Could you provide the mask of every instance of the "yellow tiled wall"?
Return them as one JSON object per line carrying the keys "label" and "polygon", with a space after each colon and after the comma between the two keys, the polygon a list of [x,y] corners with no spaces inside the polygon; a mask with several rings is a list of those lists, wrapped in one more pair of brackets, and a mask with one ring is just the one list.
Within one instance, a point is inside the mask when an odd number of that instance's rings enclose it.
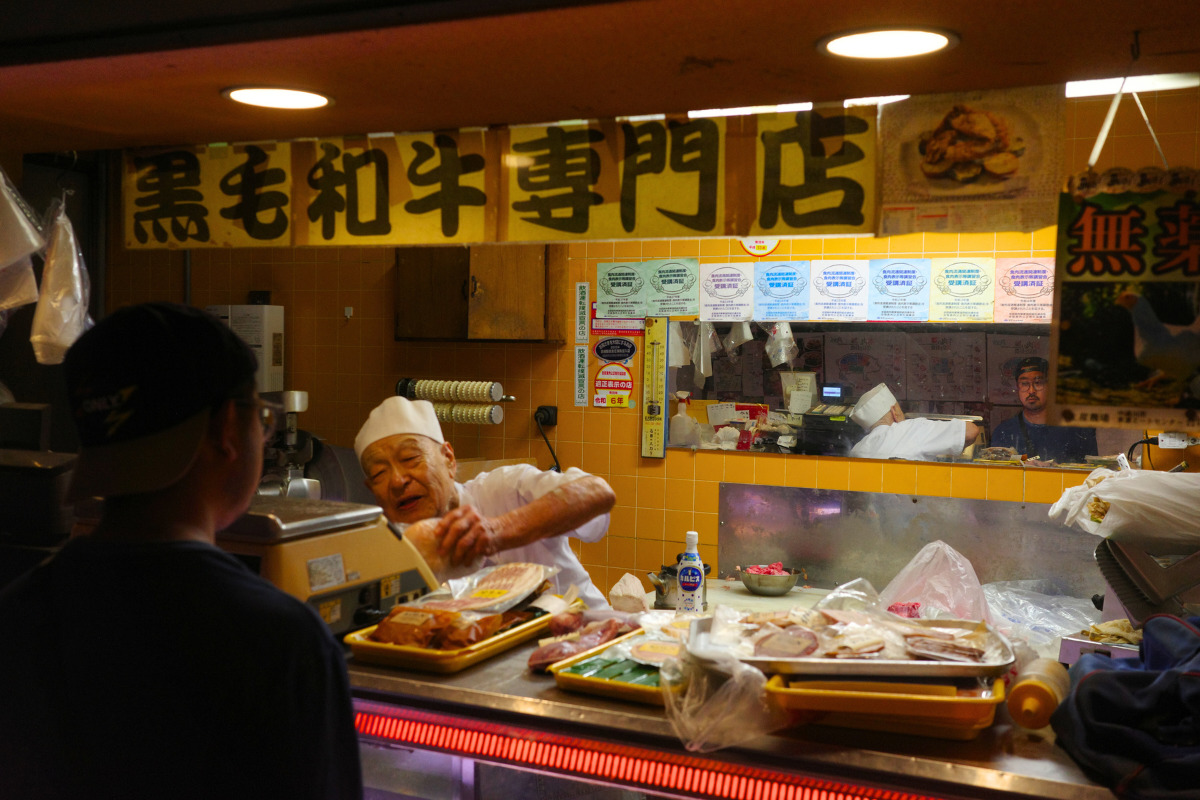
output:
{"label": "yellow tiled wall", "polygon": [[[582,545],[579,556],[599,587],[606,590],[626,571],[644,578],[681,550],[686,530],[698,530],[702,556],[717,569],[718,489],[721,482],[854,490],[1049,503],[1085,477],[1084,473],[985,466],[861,461],[855,459],[671,450],[665,459],[641,459],[639,415],[636,410],[575,408],[571,346],[532,344],[420,343],[393,341],[393,251],[388,248],[289,248],[192,251],[190,297],[185,293],[185,256],[177,251],[127,251],[117,247],[108,260],[107,309],[157,298],[201,306],[245,302],[250,290],[271,290],[272,302],[286,307],[285,387],[310,392],[310,410],[300,416],[300,425],[335,445],[348,446],[370,409],[393,391],[398,377],[498,379],[517,400],[506,408],[506,421],[500,426],[449,425],[446,432],[461,458],[535,458],[544,469],[552,460],[532,421],[532,408],[550,404],[559,406],[559,426],[547,432],[563,467],[576,466],[609,479],[618,497],[608,536],[599,543]],[[799,258],[848,257],[1053,257],[1054,227],[1032,233],[920,234],[883,238],[784,240],[776,254]],[[569,246],[569,284],[591,280],[600,261],[690,257],[713,263],[747,258],[736,239],[583,242]],[[1141,96],[1171,166],[1200,164],[1200,90],[1187,90]],[[1124,101],[1097,166],[1157,164],[1156,151],[1131,101]],[[1068,101],[1066,164],[1069,171],[1083,169],[1109,102],[1107,98]],[[572,296],[556,298],[573,315]],[[640,354],[633,373],[640,377]]]}

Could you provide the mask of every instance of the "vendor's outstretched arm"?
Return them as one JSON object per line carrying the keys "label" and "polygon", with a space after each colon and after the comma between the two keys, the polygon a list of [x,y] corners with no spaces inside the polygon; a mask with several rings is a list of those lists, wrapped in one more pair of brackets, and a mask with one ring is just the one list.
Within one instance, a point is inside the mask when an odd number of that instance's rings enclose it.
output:
{"label": "vendor's outstretched arm", "polygon": [[439,552],[455,565],[475,558],[526,545],[544,538],[564,534],[609,511],[615,503],[615,495],[605,480],[594,476],[586,476],[564,484],[526,505],[505,514],[491,518],[483,517],[471,505],[453,509],[440,520],[438,530]]}

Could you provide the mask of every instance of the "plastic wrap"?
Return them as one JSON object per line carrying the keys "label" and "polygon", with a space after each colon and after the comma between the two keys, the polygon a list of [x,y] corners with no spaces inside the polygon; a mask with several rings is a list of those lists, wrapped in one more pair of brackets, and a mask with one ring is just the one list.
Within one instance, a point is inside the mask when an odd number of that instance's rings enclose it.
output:
{"label": "plastic wrap", "polygon": [[[21,262],[42,249],[45,245],[33,215],[27,204],[20,196],[4,171],[0,169],[0,271],[12,264]],[[0,293],[0,302],[5,296]]]}
{"label": "plastic wrap", "polygon": [[411,605],[431,609],[496,613],[510,610],[537,593],[549,578],[553,577],[559,571],[559,567],[519,562],[514,562],[487,567],[465,577],[448,581],[445,589],[425,596]]}
{"label": "plastic wrap", "polygon": [[743,743],[785,727],[788,723],[788,714],[767,700],[765,690],[767,678],[760,670],[742,663],[731,655],[719,654],[701,664],[689,656],[667,659],[660,667],[660,685],[667,717],[680,740],[690,752],[709,752]]}
{"label": "plastic wrap", "polygon": [[921,618],[952,618],[991,621],[987,601],[971,562],[943,541],[939,540],[924,546],[879,594],[879,602],[885,609],[896,603],[920,603],[919,614]]}
{"label": "plastic wrap", "polygon": [[46,250],[40,295],[33,319],[30,339],[37,361],[44,365],[61,364],[67,350],[93,323],[88,314],[90,287],[88,276],[72,225],[62,204],[58,203],[50,211],[49,240]]}
{"label": "plastic wrap", "polygon": [[1046,593],[1042,590],[1048,588],[1042,581],[1011,581],[990,583],[982,586],[995,626],[1013,642],[1024,641],[1040,655],[1058,658],[1061,637],[1078,633],[1100,622],[1102,616],[1090,600]]}

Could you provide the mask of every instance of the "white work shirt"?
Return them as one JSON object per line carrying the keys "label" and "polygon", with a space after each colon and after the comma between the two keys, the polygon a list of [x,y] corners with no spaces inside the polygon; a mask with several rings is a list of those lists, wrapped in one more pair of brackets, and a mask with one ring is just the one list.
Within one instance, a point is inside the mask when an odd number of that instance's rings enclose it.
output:
{"label": "white work shirt", "polygon": [[[460,506],[473,506],[483,517],[495,517],[524,506],[564,484],[589,475],[576,468],[570,468],[564,473],[541,471],[530,464],[504,466],[480,474],[463,484],[456,484]],[[563,594],[573,582],[578,587],[582,600],[592,609],[609,607],[604,595],[593,583],[568,543],[568,536],[590,543],[600,541],[608,530],[609,514],[605,513],[564,534],[541,539],[528,545],[503,551],[485,560],[485,565],[517,562],[536,563],[560,567],[553,579],[555,594]]]}
{"label": "white work shirt", "polygon": [[851,449],[850,456],[855,457],[884,459],[897,458],[913,460],[932,460],[939,456],[956,456],[965,449],[965,419],[938,421],[921,418],[915,418],[873,428]]}

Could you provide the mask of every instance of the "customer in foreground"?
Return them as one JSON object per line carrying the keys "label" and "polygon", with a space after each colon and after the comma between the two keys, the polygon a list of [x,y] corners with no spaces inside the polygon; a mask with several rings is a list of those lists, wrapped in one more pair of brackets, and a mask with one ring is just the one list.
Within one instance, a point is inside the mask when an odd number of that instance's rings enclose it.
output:
{"label": "customer in foreground", "polygon": [[57,554],[4,589],[0,602],[0,796],[16,798],[361,798],[362,782],[344,654],[316,612],[275,588],[214,545],[214,535],[246,511],[261,475],[263,442],[273,415],[254,390],[255,357],[219,320],[192,308],[150,303],[117,311],[79,338],[64,360],[67,387],[82,446],[69,490],[72,501],[103,497],[103,511],[93,532],[70,539]]}

